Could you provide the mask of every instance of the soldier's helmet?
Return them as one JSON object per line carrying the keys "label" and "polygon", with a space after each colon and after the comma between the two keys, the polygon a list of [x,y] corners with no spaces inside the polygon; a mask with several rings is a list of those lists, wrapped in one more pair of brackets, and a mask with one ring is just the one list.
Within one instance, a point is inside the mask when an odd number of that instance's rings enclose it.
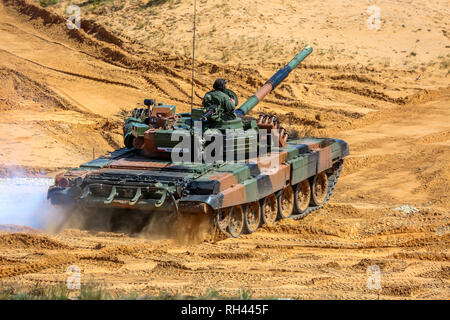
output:
{"label": "soldier's helmet", "polygon": [[221,92],[225,91],[226,87],[226,80],[224,79],[216,79],[214,83],[213,88],[216,90],[223,91]]}

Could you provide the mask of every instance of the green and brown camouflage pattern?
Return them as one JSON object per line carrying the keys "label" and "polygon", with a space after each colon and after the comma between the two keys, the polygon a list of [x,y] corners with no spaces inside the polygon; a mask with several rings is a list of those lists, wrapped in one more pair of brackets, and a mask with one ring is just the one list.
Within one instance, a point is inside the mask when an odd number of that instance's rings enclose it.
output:
{"label": "green and brown camouflage pattern", "polygon": [[[318,186],[318,176],[325,182],[326,198],[322,201],[307,200],[307,209],[297,210],[298,217],[320,207],[328,200],[333,191],[342,167],[343,160],[349,153],[349,147],[343,139],[319,138],[288,139],[287,131],[279,127],[275,115],[261,115],[259,120],[241,118],[259,103],[261,99],[276,87],[313,50],[308,46],[287,65],[274,74],[258,91],[236,110],[237,119],[212,125],[221,133],[222,141],[233,141],[233,151],[242,150],[247,157],[241,161],[223,159],[213,162],[199,161],[193,158],[184,162],[172,162],[170,155],[177,142],[171,141],[171,135],[177,130],[181,130],[185,136],[196,139],[194,123],[203,117],[204,109],[193,109],[191,113],[175,114],[175,106],[159,104],[150,109],[150,103],[147,109],[135,109],[124,125],[124,148],[105,155],[55,177],[55,185],[49,188],[48,197],[54,205],[73,205],[85,208],[124,209],[155,214],[198,214],[214,216],[224,208],[240,207],[250,203],[263,203],[268,196],[274,195],[279,199],[284,190],[298,190],[303,185]],[[278,132],[275,136],[280,142],[278,146],[269,145],[267,150],[261,151],[260,145],[274,132]],[[228,135],[228,129],[237,130],[239,136],[248,136],[245,143],[239,144],[234,136]],[[255,155],[248,152],[251,144],[259,146]],[[255,136],[255,140],[251,140],[251,131],[264,134]],[[212,127],[206,122],[202,132]]]}
{"label": "green and brown camouflage pattern", "polygon": [[[193,204],[206,204],[209,208],[206,212],[259,200],[290,185],[294,185],[332,167],[350,153],[346,142],[338,139],[305,138],[296,140],[289,140],[287,146],[280,148],[278,152],[259,157],[254,161],[213,164],[184,163],[184,164],[161,160],[150,160],[139,154],[138,150],[125,148],[91,161],[56,178],[56,185],[50,188],[49,196],[54,204],[76,202],[87,207],[113,207],[152,211],[164,211],[175,204],[165,200],[164,205],[156,206],[166,192],[172,194],[181,210]],[[131,202],[140,188],[143,195],[135,204]],[[107,201],[114,187],[116,187],[117,196],[111,201]],[[63,178],[69,182],[61,184]]]}

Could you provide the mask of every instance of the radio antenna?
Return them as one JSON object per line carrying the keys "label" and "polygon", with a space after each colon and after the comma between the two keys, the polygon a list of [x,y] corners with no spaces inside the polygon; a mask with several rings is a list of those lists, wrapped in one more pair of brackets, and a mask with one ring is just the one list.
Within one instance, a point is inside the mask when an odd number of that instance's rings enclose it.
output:
{"label": "radio antenna", "polygon": [[195,73],[194,75],[195,61],[195,53],[196,33],[196,0],[194,0],[194,14],[193,33],[193,47],[192,66],[192,78],[191,97],[191,115],[192,113],[194,96],[194,79]]}

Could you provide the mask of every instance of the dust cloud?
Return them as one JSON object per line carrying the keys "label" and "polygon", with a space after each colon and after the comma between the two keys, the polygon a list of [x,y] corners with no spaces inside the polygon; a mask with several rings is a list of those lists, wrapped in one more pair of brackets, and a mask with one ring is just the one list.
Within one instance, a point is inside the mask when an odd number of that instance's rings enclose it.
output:
{"label": "dust cloud", "polygon": [[46,178],[31,178],[19,176],[14,176],[10,178],[0,178],[0,224],[10,224],[26,226],[36,228],[42,228],[48,222],[48,218],[51,211],[51,206],[47,199],[47,191],[49,186],[53,184],[53,180]]}

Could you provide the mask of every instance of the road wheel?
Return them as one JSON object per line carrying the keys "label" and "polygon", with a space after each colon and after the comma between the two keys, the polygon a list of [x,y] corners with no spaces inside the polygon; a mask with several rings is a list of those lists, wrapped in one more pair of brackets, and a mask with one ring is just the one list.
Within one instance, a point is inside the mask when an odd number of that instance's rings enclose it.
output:
{"label": "road wheel", "polygon": [[219,209],[216,217],[217,223],[217,225],[220,231],[221,231],[225,234],[228,234],[227,229],[229,222],[230,218],[230,214],[232,210],[232,207],[227,207],[229,208],[223,208]]}
{"label": "road wheel", "polygon": [[244,212],[241,206],[238,205],[233,207],[230,213],[229,219],[228,230],[231,236],[235,238],[239,237],[243,231],[244,229]]}
{"label": "road wheel", "polygon": [[311,204],[315,206],[320,206],[324,204],[325,203],[328,191],[328,181],[327,176],[325,172],[321,172],[314,177],[312,184],[312,191]]}
{"label": "road wheel", "polygon": [[277,200],[274,194],[270,194],[272,195],[267,196],[264,200],[262,208],[262,216],[264,224],[270,226],[274,224],[276,220],[277,216]]}
{"label": "road wheel", "polygon": [[255,232],[259,227],[261,223],[261,212],[260,205],[258,201],[255,201],[245,206],[244,219],[246,232],[250,234],[251,233]]}
{"label": "road wheel", "polygon": [[299,183],[298,183],[295,189],[294,200],[295,200],[296,210],[298,214],[301,214],[305,212],[309,206],[311,198],[311,190],[310,185],[308,180],[305,180]]}
{"label": "road wheel", "polygon": [[286,187],[285,187],[283,191],[279,197],[278,198],[278,215],[280,219],[284,219],[288,218],[292,215],[294,207],[294,193],[291,185],[290,185]]}

